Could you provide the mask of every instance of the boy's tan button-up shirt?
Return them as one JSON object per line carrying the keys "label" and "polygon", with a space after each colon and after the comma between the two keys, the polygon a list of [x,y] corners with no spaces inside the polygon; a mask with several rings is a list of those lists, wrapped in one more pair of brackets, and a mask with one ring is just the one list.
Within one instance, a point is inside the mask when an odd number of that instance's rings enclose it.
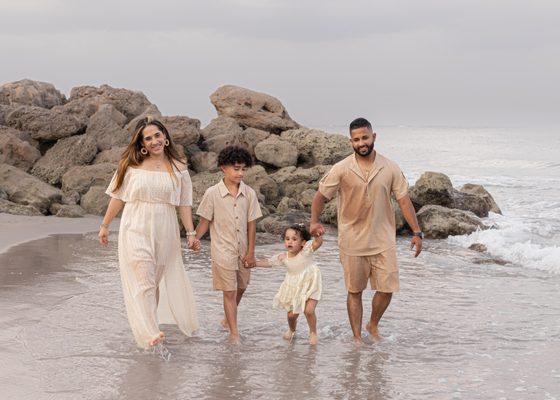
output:
{"label": "boy's tan button-up shirt", "polygon": [[219,183],[207,189],[197,210],[198,215],[210,221],[211,249],[211,260],[225,269],[235,270],[239,269],[239,258],[246,254],[248,246],[247,226],[248,222],[258,219],[262,214],[255,191],[243,182],[240,183],[239,189],[236,197],[232,196],[222,180]]}
{"label": "boy's tan button-up shirt", "polygon": [[378,254],[396,245],[396,232],[394,211],[390,200],[392,193],[397,200],[408,194],[408,183],[397,164],[377,153],[371,172],[365,178],[357,163],[355,153],[337,163],[330,170],[321,180],[319,186],[319,192],[329,200],[338,193],[337,215],[338,219],[338,241],[340,250],[348,255],[360,256]]}

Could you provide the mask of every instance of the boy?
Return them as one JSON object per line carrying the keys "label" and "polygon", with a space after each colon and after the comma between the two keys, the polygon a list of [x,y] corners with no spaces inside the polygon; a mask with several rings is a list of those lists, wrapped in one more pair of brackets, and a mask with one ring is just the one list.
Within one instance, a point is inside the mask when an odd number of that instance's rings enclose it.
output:
{"label": "boy", "polygon": [[229,341],[235,343],[239,341],[239,334],[237,324],[237,307],[249,283],[250,277],[250,268],[254,266],[256,262],[254,254],[256,231],[256,221],[262,214],[255,191],[242,181],[244,174],[248,168],[253,165],[253,160],[249,152],[244,148],[233,146],[228,146],[219,153],[218,164],[224,174],[224,178],[217,184],[207,189],[198,208],[197,213],[200,217],[200,221],[196,229],[196,236],[199,240],[210,228],[213,289],[222,291],[225,320],[222,325],[229,328]]}

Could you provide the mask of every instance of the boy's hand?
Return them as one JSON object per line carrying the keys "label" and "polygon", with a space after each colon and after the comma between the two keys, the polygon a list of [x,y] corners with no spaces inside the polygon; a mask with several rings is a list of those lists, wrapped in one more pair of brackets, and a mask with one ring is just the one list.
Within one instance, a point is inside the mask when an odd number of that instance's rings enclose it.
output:
{"label": "boy's hand", "polygon": [[251,268],[255,267],[256,263],[256,259],[253,253],[247,253],[242,259],[243,263],[246,268]]}
{"label": "boy's hand", "polygon": [[190,236],[187,238],[188,248],[194,251],[196,251],[200,250],[200,242],[197,238],[193,236]]}

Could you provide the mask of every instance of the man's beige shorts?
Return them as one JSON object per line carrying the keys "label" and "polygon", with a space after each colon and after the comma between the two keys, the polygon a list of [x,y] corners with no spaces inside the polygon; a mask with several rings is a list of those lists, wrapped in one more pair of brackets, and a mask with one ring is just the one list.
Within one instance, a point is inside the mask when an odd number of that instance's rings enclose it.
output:
{"label": "man's beige shorts", "polygon": [[378,254],[365,256],[353,256],[344,254],[341,250],[340,255],[340,261],[344,270],[344,277],[347,290],[352,293],[361,292],[366,289],[368,280],[370,281],[371,287],[374,290],[387,293],[399,292],[399,273],[397,264],[396,247],[394,247]]}
{"label": "man's beige shorts", "polygon": [[243,266],[240,262],[237,270],[231,269],[226,269],[214,262],[212,262],[213,289],[223,291],[235,291],[238,289],[247,289],[250,279],[250,269]]}

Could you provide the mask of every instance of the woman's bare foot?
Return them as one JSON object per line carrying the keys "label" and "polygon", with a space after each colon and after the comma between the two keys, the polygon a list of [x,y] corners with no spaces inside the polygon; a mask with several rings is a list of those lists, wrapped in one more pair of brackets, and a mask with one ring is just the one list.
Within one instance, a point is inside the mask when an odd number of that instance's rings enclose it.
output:
{"label": "woman's bare foot", "polygon": [[226,319],[225,318],[221,320],[220,324],[223,329],[229,331],[229,326]]}
{"label": "woman's bare foot", "polygon": [[375,327],[370,322],[366,325],[366,329],[370,335],[373,341],[380,341],[383,339],[381,335],[380,335],[377,327]]}
{"label": "woman's bare foot", "polygon": [[293,339],[295,335],[295,331],[293,331],[290,329],[288,329],[283,335],[283,339],[289,341],[290,343]]}
{"label": "woman's bare foot", "polygon": [[153,339],[149,342],[149,345],[152,347],[164,341],[165,335],[163,332],[159,332],[159,334]]}
{"label": "woman's bare foot", "polygon": [[318,338],[317,333],[313,332],[311,332],[309,338],[310,345],[317,345],[318,343]]}
{"label": "woman's bare foot", "polygon": [[240,336],[238,335],[234,335],[230,333],[230,335],[228,337],[228,343],[233,344],[239,344],[240,342]]}

